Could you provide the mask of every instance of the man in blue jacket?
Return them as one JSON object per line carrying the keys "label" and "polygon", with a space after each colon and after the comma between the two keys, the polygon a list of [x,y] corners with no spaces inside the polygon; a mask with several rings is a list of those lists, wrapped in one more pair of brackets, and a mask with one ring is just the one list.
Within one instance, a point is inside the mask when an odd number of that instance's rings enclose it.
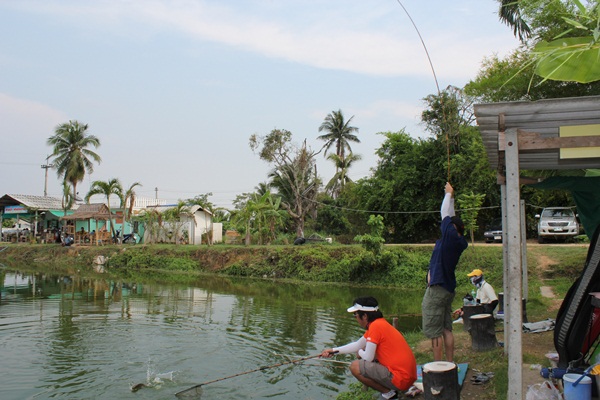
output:
{"label": "man in blue jacket", "polygon": [[434,361],[442,361],[445,348],[446,361],[453,362],[454,348],[454,340],[452,330],[452,304],[455,294],[456,283],[455,270],[461,255],[468,245],[464,235],[464,225],[461,219],[455,215],[454,204],[454,190],[450,183],[446,183],[445,194],[441,208],[441,238],[437,240],[430,260],[427,278],[427,287],[422,304],[423,332],[432,342]]}

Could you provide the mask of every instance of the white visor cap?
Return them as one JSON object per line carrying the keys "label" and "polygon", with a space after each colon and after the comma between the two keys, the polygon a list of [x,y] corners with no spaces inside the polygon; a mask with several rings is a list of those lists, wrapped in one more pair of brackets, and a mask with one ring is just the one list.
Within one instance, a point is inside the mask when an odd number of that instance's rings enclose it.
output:
{"label": "white visor cap", "polygon": [[373,311],[378,311],[378,306],[373,307],[369,306],[364,306],[357,303],[351,307],[346,310],[349,312],[364,311],[368,312]]}

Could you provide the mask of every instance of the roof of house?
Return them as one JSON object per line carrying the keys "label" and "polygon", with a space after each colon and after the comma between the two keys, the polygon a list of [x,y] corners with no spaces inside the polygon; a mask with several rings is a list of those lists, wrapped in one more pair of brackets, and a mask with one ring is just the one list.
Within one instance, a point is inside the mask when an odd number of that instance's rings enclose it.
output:
{"label": "roof of house", "polygon": [[61,217],[62,220],[86,220],[90,219],[101,220],[108,220],[111,216],[110,211],[107,206],[103,203],[96,203],[94,204],[82,204],[73,214]]}
{"label": "roof of house", "polygon": [[31,209],[46,210],[62,210],[62,200],[58,198],[43,196],[12,194],[6,194],[0,198],[0,206],[10,206],[22,204],[24,206]]}

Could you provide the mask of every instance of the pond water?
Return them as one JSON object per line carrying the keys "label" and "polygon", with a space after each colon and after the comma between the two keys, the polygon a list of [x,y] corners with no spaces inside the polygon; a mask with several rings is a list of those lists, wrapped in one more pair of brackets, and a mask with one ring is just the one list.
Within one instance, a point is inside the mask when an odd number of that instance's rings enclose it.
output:
{"label": "pond water", "polygon": [[[419,329],[420,317],[413,315],[419,312],[422,292],[393,289],[367,289],[358,287],[285,283],[265,280],[234,279],[217,276],[207,276],[188,286],[165,285],[57,275],[50,272],[22,272],[9,269],[0,269],[0,351],[3,367],[0,376],[0,399],[176,399],[175,393],[197,384],[318,354],[325,348],[355,340],[363,333],[346,309],[356,296],[371,295],[377,297],[385,316],[399,315],[399,329],[407,331]],[[204,385],[198,399],[333,399],[354,380],[347,370],[347,363],[353,358],[348,355],[326,360],[316,359],[262,370]],[[131,386],[142,382],[147,386],[133,393]]]}

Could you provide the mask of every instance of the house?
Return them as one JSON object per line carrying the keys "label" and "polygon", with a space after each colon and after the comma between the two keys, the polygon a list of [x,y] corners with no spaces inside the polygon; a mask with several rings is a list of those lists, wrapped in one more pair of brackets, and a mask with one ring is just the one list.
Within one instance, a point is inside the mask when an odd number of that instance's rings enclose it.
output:
{"label": "house", "polygon": [[[73,235],[76,243],[81,244],[87,243],[104,244],[110,241],[111,233],[111,214],[106,204],[99,203],[93,204],[82,204],[71,214],[60,218],[60,220],[66,223],[66,227],[67,233]],[[114,221],[114,213],[112,216]]]}
{"label": "house", "polygon": [[[0,232],[2,229],[2,221],[6,219],[15,219],[14,225],[17,230],[28,228],[33,233],[34,237],[40,236],[42,232],[50,232],[60,226],[60,218],[65,215],[61,199],[52,197],[44,196],[10,194],[6,194],[0,198]],[[73,210],[67,210],[66,215],[71,214]]]}

